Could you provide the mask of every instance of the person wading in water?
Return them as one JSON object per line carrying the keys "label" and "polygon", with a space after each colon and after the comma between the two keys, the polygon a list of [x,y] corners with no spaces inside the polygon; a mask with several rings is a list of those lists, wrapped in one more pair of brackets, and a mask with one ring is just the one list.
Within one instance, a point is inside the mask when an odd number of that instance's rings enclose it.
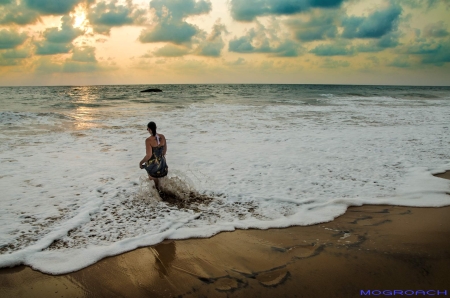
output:
{"label": "person wading in water", "polygon": [[149,179],[154,181],[157,191],[160,192],[160,184],[159,179],[167,175],[168,173],[168,167],[166,162],[165,155],[167,151],[167,144],[165,136],[162,134],[157,134],[156,130],[157,128],[155,122],[149,122],[147,126],[147,131],[152,135],[145,140],[146,151],[146,155],[139,163],[140,170],[141,169],[145,168],[149,176]]}

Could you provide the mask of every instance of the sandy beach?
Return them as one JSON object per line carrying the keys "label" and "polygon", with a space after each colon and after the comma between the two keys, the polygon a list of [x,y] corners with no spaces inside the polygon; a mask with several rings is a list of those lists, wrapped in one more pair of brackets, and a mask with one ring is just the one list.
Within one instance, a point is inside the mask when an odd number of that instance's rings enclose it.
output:
{"label": "sandy beach", "polygon": [[[311,226],[299,226],[282,229],[256,230],[239,230],[232,232],[224,232],[207,239],[167,240],[155,246],[142,248],[120,255],[104,259],[89,267],[66,275],[52,276],[22,266],[0,270],[0,297],[361,297],[361,291],[406,290],[432,290],[450,294],[450,207],[434,208],[418,208],[377,205],[367,205],[359,207],[350,207],[345,214],[330,222]],[[450,171],[436,176],[450,180]]]}

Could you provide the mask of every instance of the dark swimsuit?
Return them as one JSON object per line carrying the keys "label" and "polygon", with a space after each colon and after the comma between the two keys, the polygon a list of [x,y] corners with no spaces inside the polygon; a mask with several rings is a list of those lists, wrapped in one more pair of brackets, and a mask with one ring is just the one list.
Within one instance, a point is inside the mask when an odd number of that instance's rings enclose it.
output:
{"label": "dark swimsuit", "polygon": [[[158,147],[152,147],[152,155],[150,159],[145,163],[145,168],[147,172],[151,177],[156,178],[160,178],[166,176],[168,173],[168,168],[165,157],[163,156],[164,146],[157,146]],[[158,144],[159,145],[159,137],[158,135],[154,136],[156,137]]]}

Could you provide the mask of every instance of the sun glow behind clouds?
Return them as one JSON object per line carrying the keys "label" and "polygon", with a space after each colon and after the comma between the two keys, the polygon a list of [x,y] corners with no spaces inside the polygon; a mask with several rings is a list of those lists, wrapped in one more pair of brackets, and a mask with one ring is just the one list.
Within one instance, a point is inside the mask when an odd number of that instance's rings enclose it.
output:
{"label": "sun glow behind clouds", "polygon": [[74,21],[74,27],[79,28],[85,30],[87,29],[88,22],[86,16],[86,14],[84,8],[79,6],[75,12],[74,15],[75,20]]}
{"label": "sun glow behind clouds", "polygon": [[82,5],[78,5],[80,6],[76,7],[75,12],[71,15],[73,19],[73,27],[79,29],[80,29],[85,32],[82,36],[75,40],[75,44],[77,45],[84,44],[84,45],[89,44],[93,45],[93,29],[88,19],[87,18],[86,7]]}
{"label": "sun glow behind clouds", "polygon": [[[320,7],[310,7],[305,10],[293,10],[292,0],[98,0],[24,0],[20,1],[0,0],[0,3],[24,3],[25,7],[37,2],[49,4],[34,9],[27,24],[6,25],[7,17],[16,13],[14,4],[0,5],[0,76],[0,85],[39,84],[56,79],[62,84],[145,83],[151,81],[162,83],[219,82],[360,83],[368,84],[381,83],[449,85],[450,24],[448,20],[448,6],[441,1],[431,0],[413,1],[409,0],[352,0],[302,1],[306,3],[322,3]],[[322,7],[325,2],[341,4],[334,7]],[[235,15],[240,16],[253,21],[236,21]],[[268,4],[264,11],[257,7],[256,3]],[[35,14],[40,14],[40,22],[33,22]],[[12,18],[20,23],[24,19]],[[14,73],[22,74],[13,78]]]}

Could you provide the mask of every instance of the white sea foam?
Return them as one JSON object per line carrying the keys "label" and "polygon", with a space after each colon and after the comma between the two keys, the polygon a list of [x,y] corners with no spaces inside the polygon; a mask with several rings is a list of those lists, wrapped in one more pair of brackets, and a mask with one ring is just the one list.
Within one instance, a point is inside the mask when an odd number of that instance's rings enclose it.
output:
{"label": "white sea foam", "polygon": [[[0,186],[2,193],[0,204],[0,267],[26,264],[44,272],[59,274],[81,269],[103,258],[142,246],[156,244],[167,238],[176,239],[211,236],[221,231],[230,231],[234,229],[284,227],[292,225],[308,225],[329,221],[345,212],[348,206],[367,204],[391,204],[409,206],[450,206],[450,182],[431,175],[450,169],[448,101],[399,100],[390,97],[356,98],[325,95],[320,105],[288,104],[267,105],[232,102],[189,104],[181,108],[168,108],[162,104],[153,104],[150,109],[142,109],[142,105],[131,105],[117,111],[112,108],[98,110],[87,108],[66,113],[67,119],[75,121],[73,128],[65,131],[58,130],[6,138],[0,145]],[[145,124],[150,119],[158,123],[158,130],[167,136],[169,175],[161,181],[163,186],[185,199],[183,208],[163,202],[146,178],[146,173],[138,168],[138,162],[144,156]],[[39,120],[56,127],[62,124],[51,115],[47,118],[12,113],[8,122],[32,124]],[[214,200],[192,200],[192,192],[197,196],[206,195]]]}

